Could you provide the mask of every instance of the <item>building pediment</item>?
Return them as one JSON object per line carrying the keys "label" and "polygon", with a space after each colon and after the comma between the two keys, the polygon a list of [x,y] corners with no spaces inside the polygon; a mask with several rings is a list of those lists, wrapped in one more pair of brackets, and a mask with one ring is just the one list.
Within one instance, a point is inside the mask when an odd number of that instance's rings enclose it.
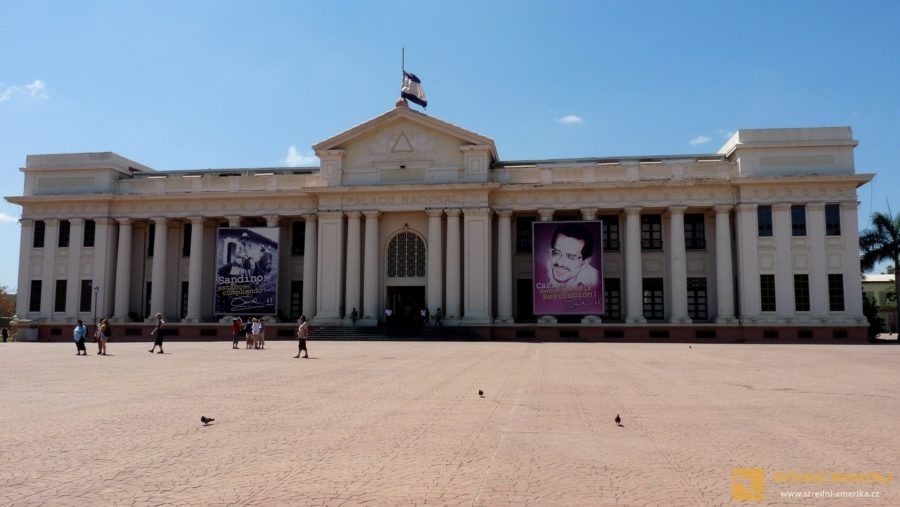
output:
{"label": "building pediment", "polygon": [[405,107],[397,108],[312,146],[322,162],[321,175],[326,186],[347,186],[364,185],[450,183],[487,181],[489,167],[498,157],[496,147],[491,139]]}

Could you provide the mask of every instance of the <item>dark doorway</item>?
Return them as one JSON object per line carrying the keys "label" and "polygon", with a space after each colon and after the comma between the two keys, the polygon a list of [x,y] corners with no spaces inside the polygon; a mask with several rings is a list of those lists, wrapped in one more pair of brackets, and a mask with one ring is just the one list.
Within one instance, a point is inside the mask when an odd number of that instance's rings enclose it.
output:
{"label": "dark doorway", "polygon": [[517,297],[516,322],[535,322],[536,320],[533,311],[533,279],[517,279],[516,282]]}
{"label": "dark doorway", "polygon": [[393,314],[390,322],[386,322],[387,324],[406,325],[413,325],[417,324],[420,309],[424,303],[425,299],[425,286],[387,286],[387,300],[386,307],[391,309]]}

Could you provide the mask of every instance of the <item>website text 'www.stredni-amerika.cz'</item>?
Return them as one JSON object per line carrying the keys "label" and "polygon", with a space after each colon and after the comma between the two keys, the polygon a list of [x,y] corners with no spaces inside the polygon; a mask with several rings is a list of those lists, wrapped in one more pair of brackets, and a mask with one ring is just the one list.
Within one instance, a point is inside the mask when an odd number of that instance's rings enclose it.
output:
{"label": "website text 'www.stredni-amerika.cz'", "polygon": [[844,491],[838,491],[827,489],[822,490],[808,491],[779,491],[781,498],[866,498],[880,498],[880,491],[864,491],[860,490]]}

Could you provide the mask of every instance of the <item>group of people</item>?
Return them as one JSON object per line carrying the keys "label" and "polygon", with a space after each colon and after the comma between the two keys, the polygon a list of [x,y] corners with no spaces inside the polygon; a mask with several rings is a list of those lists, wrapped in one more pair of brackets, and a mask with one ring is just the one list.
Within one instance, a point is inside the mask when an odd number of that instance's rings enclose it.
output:
{"label": "group of people", "polygon": [[[442,308],[438,307],[433,316],[427,306],[416,309],[409,305],[404,306],[402,314],[395,313],[391,307],[386,307],[384,311],[384,321],[385,325],[402,325],[406,326],[413,325],[421,327],[439,327],[443,325],[442,322],[444,315]],[[432,317],[434,321],[432,325]]]}
{"label": "group of people", "polygon": [[245,322],[241,317],[237,317],[232,320],[232,334],[233,336],[232,349],[239,349],[239,340],[244,339],[246,349],[265,349],[265,327],[262,319],[258,318],[248,318]]}
{"label": "group of people", "polygon": [[[95,331],[93,337],[98,346],[98,350],[97,355],[107,355],[107,343],[112,335],[112,331],[107,317],[99,320],[95,327]],[[81,319],[76,321],[76,326],[73,331],[73,336],[76,346],[76,355],[87,355],[85,343],[88,335],[88,329]]]}

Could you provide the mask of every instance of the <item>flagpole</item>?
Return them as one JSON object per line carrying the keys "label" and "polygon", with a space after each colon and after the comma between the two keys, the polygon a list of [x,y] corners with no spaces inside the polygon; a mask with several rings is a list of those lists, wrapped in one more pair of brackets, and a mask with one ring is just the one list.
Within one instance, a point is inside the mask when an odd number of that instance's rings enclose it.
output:
{"label": "flagpole", "polygon": [[403,85],[403,76],[405,73],[405,47],[402,47],[402,51],[401,70],[401,88]]}

